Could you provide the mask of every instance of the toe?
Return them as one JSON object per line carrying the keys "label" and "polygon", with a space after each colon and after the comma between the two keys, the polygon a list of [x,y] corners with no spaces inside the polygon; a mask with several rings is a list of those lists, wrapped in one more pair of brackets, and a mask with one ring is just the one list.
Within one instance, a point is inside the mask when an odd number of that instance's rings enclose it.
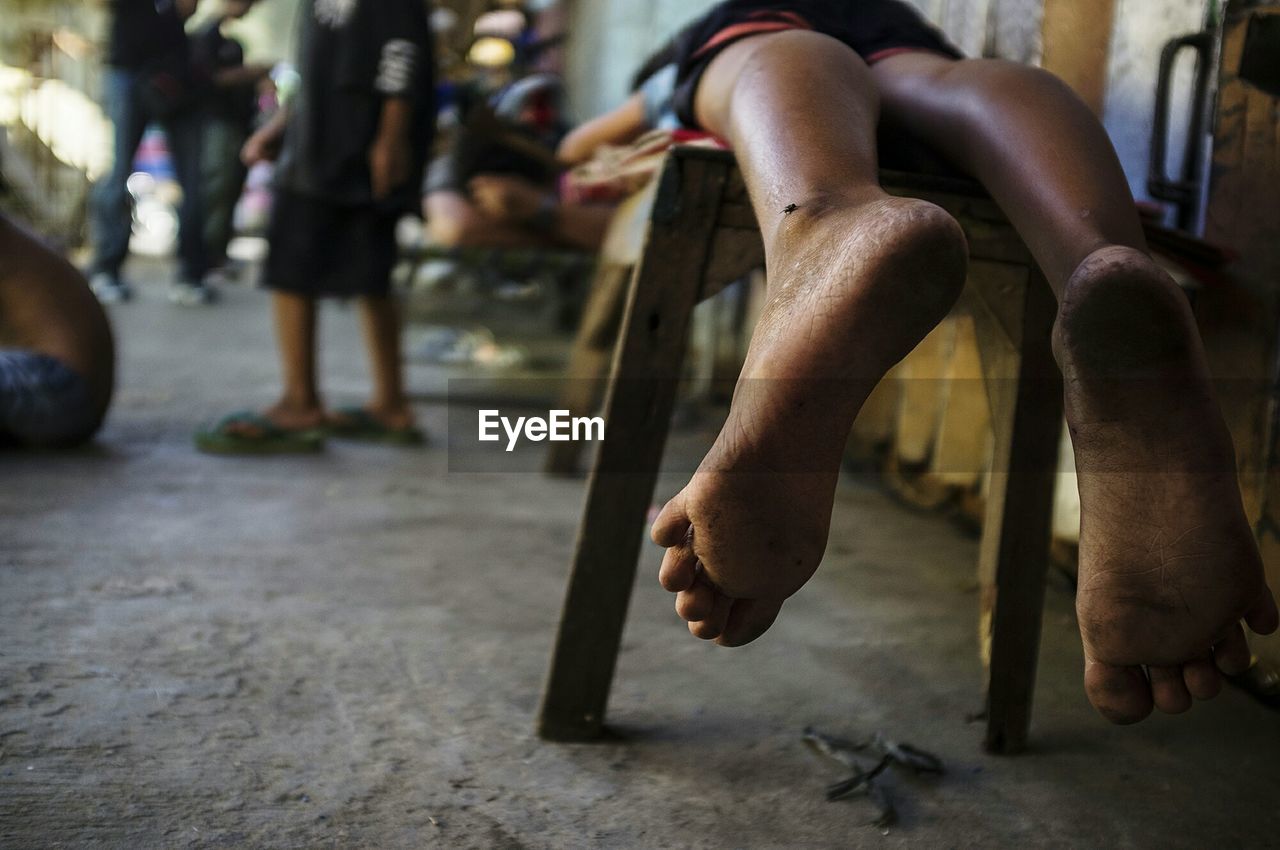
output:
{"label": "toe", "polygon": [[1090,701],[1097,711],[1113,723],[1122,724],[1136,723],[1151,714],[1153,702],[1150,685],[1139,667],[1120,667],[1086,659],[1085,678],[1085,688]]}
{"label": "toe", "polygon": [[731,647],[744,645],[753,641],[767,631],[777,617],[782,606],[782,601],[756,600],[735,600],[729,613],[727,622],[717,642],[721,646]]}
{"label": "toe", "polygon": [[1189,710],[1192,704],[1191,696],[1184,682],[1182,666],[1151,666],[1149,670],[1152,696],[1156,707],[1166,714],[1179,714]]}
{"label": "toe", "polygon": [[696,637],[703,640],[716,640],[724,632],[734,601],[716,591],[710,613],[705,619],[689,623],[689,631]]}
{"label": "toe", "polygon": [[1280,613],[1277,609],[1277,604],[1270,590],[1264,585],[1258,600],[1255,604],[1245,615],[1245,620],[1251,630],[1258,634],[1269,635],[1276,631],[1280,624]]}
{"label": "toe", "polygon": [[651,538],[657,545],[669,547],[678,545],[684,541],[690,528],[690,522],[685,511],[683,493],[676,496],[666,504],[655,520],[651,529]]}
{"label": "toe", "polygon": [[697,558],[690,547],[682,543],[666,549],[659,573],[659,583],[667,592],[676,593],[687,590],[692,587],[697,576]]}
{"label": "toe", "polygon": [[1213,652],[1216,665],[1221,672],[1229,676],[1241,675],[1249,669],[1252,661],[1252,657],[1245,634],[1241,626],[1237,623],[1231,627],[1227,635],[1215,645]]}
{"label": "toe", "polygon": [[678,593],[676,598],[675,607],[677,614],[687,622],[695,622],[708,619],[712,615],[718,593],[712,586],[704,581],[694,581],[691,587]]}
{"label": "toe", "polygon": [[1182,670],[1183,679],[1186,689],[1195,700],[1207,700],[1215,698],[1220,692],[1222,687],[1221,677],[1217,669],[1209,658],[1203,658],[1184,663]]}

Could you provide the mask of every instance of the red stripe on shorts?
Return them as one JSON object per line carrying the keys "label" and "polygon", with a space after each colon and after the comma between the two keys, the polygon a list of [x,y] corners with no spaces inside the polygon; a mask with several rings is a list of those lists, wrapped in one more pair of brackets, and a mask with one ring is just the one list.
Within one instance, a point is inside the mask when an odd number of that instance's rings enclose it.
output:
{"label": "red stripe on shorts", "polygon": [[796,30],[813,30],[812,25],[800,15],[792,12],[777,12],[761,11],[752,15],[752,20],[731,25],[720,30],[694,53],[691,58],[695,59],[704,54],[729,42],[751,35]]}
{"label": "red stripe on shorts", "polygon": [[867,56],[864,61],[869,66],[888,58],[898,55],[910,53],[926,53],[944,57],[948,59],[954,59],[954,57],[925,47],[905,46],[901,47],[887,48],[883,50],[877,51]]}

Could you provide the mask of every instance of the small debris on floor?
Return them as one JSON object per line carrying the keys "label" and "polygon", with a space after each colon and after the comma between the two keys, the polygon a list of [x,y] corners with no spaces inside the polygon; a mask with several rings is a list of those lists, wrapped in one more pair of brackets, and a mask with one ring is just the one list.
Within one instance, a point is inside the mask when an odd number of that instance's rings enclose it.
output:
{"label": "small debris on floor", "polygon": [[409,347],[411,361],[446,366],[469,366],[490,369],[513,369],[527,365],[530,359],[528,351],[517,345],[504,345],[499,343],[492,332],[486,328],[469,329],[447,326],[426,326],[414,332]]}
{"label": "small debris on floor", "polygon": [[[937,756],[907,743],[894,741],[877,732],[869,739],[859,742],[827,735],[819,732],[812,727],[806,727],[802,739],[818,753],[840,764],[853,772],[848,778],[828,785],[825,790],[826,800],[833,801],[860,795],[869,798],[877,808],[878,816],[870,824],[878,828],[885,829],[897,822],[897,813],[893,801],[886,788],[876,781],[890,766],[896,764],[918,774],[941,775],[945,770],[943,763]],[[879,757],[875,765],[865,770],[859,754],[873,754]]]}

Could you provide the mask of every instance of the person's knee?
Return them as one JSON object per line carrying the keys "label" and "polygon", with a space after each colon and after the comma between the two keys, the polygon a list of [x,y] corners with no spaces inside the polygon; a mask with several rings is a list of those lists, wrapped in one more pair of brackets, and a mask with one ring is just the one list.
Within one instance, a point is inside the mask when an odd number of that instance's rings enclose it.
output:
{"label": "person's knee", "polygon": [[[789,30],[752,36],[731,44],[713,59],[699,84],[694,109],[704,126],[724,129],[734,111],[749,116],[758,109],[761,98],[773,101],[799,101],[811,98],[816,79],[824,85],[850,88],[857,93],[858,102],[872,112],[879,111],[879,95],[865,63],[851,48],[833,37],[808,30]],[[829,93],[828,101],[841,102]]]}
{"label": "person's knee", "polygon": [[465,222],[457,218],[436,216],[429,219],[426,225],[427,233],[430,242],[443,248],[456,248],[464,245],[468,237],[467,228]]}
{"label": "person's knee", "polygon": [[1079,100],[1077,94],[1061,77],[1043,68],[1005,60],[990,60],[1005,84],[1020,91],[1044,97],[1055,97]]}
{"label": "person's knee", "polygon": [[447,248],[467,247],[483,240],[483,228],[478,214],[467,198],[460,193],[449,191],[430,192],[424,199],[423,204],[427,235],[430,243]]}
{"label": "person's knee", "polygon": [[490,230],[492,225],[479,217],[466,215],[450,217],[438,217],[430,219],[427,225],[428,238],[432,243],[445,248],[458,248],[483,246],[489,243],[491,238]]}

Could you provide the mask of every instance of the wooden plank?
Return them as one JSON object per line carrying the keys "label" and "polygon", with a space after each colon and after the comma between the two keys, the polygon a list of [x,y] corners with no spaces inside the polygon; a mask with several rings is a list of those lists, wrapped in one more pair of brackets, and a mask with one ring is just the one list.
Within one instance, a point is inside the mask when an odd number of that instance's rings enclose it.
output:
{"label": "wooden plank", "polygon": [[764,246],[758,229],[742,230],[718,227],[713,238],[710,262],[704,277],[701,297],[705,299],[715,295],[727,285],[746,276],[755,269],[763,268],[765,264]]}
{"label": "wooden plank", "polygon": [[944,389],[945,397],[937,431],[938,436],[932,451],[929,474],[948,487],[969,488],[976,486],[988,463],[992,440],[990,410],[982,380],[982,367],[974,321],[971,315],[960,313],[953,318],[955,328],[952,354],[946,369]]}
{"label": "wooden plank", "polygon": [[894,444],[894,453],[897,460],[905,466],[921,465],[928,460],[935,441],[944,401],[943,382],[947,363],[951,357],[954,341],[954,322],[949,316],[930,332],[899,365],[900,397]]}
{"label": "wooden plank", "polygon": [[872,454],[879,448],[891,442],[897,421],[901,394],[901,384],[898,373],[900,364],[892,369],[880,382],[865,401],[852,427],[849,448],[845,456],[853,460],[860,460]]}
{"label": "wooden plank", "polygon": [[[601,247],[599,261],[571,352],[566,379],[558,403],[559,408],[570,410],[574,416],[588,415],[594,411],[604,392],[604,379],[610,367],[619,323],[629,291],[632,271],[643,249],[656,194],[657,180],[622,202],[614,214]],[[544,473],[554,476],[576,476],[583,446],[578,441],[550,443],[544,463]]]}
{"label": "wooden plank", "polygon": [[1045,0],[1042,24],[1042,66],[1067,82],[1096,114],[1102,115],[1106,95],[1108,62],[1117,0]]}
{"label": "wooden plank", "polygon": [[717,212],[731,164],[675,154],[669,156],[661,174],[643,256],[634,276],[605,404],[606,430],[588,483],[587,498],[538,725],[539,735],[552,740],[588,740],[601,735],[608,696],[633,585],[642,532],[668,430],[687,339],[689,317],[698,298],[709,257]]}
{"label": "wooden plank", "polygon": [[601,261],[618,265],[633,266],[637,263],[644,248],[651,214],[657,194],[658,180],[654,179],[635,194],[626,199],[614,213],[600,251]]}
{"label": "wooden plank", "polygon": [[989,479],[985,520],[980,550],[981,636],[987,668],[987,724],[984,746],[990,752],[1013,753],[1024,749],[1029,725],[1042,618],[1045,578],[1048,562],[1057,451],[1062,418],[1062,383],[1048,343],[1057,306],[1047,284],[1038,272],[1029,273],[1022,298],[1022,352],[1014,354],[994,337],[1000,328],[992,323],[990,314],[975,314],[985,371],[996,384],[1005,383],[1011,367],[1016,367],[1015,390],[997,395],[1002,400],[993,410],[995,450]]}
{"label": "wooden plank", "polygon": [[[586,416],[594,412],[603,394],[612,358],[619,320],[629,288],[632,267],[602,261],[597,268],[573,345],[557,407],[570,411],[573,416]],[[576,476],[583,444],[575,440],[550,443],[544,465],[544,473],[555,476]]]}

